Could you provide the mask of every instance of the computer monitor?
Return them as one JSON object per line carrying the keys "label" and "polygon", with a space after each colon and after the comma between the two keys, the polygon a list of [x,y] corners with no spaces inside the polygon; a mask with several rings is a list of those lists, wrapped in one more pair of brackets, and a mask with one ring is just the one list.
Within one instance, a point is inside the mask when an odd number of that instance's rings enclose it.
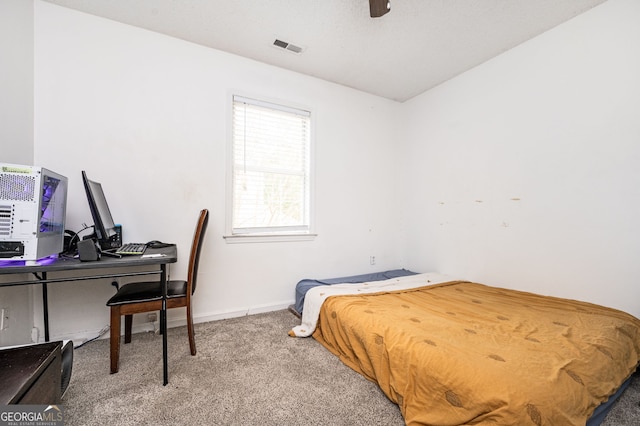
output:
{"label": "computer monitor", "polygon": [[120,247],[121,243],[121,239],[114,222],[105,196],[101,184],[87,178],[86,171],[82,171],[82,176],[90,210],[94,223],[94,231],[97,240],[103,250]]}

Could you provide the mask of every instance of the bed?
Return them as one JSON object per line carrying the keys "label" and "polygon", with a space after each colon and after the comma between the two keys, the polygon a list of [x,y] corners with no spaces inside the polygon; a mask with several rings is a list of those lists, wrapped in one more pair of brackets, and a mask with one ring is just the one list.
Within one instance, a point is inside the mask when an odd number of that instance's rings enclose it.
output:
{"label": "bed", "polygon": [[378,385],[387,396],[398,405],[407,425],[431,424],[444,425],[477,424],[560,425],[598,425],[605,415],[607,407],[622,390],[635,370],[640,356],[640,320],[624,312],[592,304],[489,286],[432,273],[400,277],[382,281],[314,287],[306,293],[301,324],[288,333],[293,336],[312,336],[347,365]]}

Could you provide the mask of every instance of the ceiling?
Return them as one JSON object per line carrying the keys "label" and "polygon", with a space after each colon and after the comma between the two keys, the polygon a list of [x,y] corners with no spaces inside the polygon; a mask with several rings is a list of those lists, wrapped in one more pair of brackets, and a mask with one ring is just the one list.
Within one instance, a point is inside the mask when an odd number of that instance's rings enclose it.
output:
{"label": "ceiling", "polygon": [[[405,101],[607,0],[391,0],[391,11],[380,18],[370,18],[368,0],[73,0],[45,0],[52,3],[171,36],[326,80],[396,101]],[[294,46],[287,49],[274,46],[276,38]],[[302,48],[302,52],[294,54],[295,46]]]}

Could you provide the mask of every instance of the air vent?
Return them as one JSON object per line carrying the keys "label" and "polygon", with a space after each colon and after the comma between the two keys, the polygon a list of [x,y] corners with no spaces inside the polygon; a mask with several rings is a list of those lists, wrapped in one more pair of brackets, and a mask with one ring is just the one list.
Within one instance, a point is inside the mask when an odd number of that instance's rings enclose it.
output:
{"label": "air vent", "polygon": [[290,51],[297,54],[301,53],[303,50],[303,48],[292,44],[282,40],[276,39],[273,43],[274,46]]}
{"label": "air vent", "polygon": [[34,201],[36,195],[35,192],[35,177],[20,175],[9,173],[2,173],[0,176],[0,200],[29,201]]}
{"label": "air vent", "polygon": [[391,7],[390,0],[369,0],[370,6],[370,17],[375,18],[381,17],[390,11]]}

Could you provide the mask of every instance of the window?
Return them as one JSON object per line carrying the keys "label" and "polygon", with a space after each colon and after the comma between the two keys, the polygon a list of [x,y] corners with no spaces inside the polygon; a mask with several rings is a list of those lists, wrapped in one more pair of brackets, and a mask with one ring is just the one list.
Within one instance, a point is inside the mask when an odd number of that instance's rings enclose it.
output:
{"label": "window", "polygon": [[232,236],[284,235],[310,234],[310,152],[311,138],[310,134],[311,112],[303,110],[238,96],[234,96],[232,114],[232,175],[231,232]]}

